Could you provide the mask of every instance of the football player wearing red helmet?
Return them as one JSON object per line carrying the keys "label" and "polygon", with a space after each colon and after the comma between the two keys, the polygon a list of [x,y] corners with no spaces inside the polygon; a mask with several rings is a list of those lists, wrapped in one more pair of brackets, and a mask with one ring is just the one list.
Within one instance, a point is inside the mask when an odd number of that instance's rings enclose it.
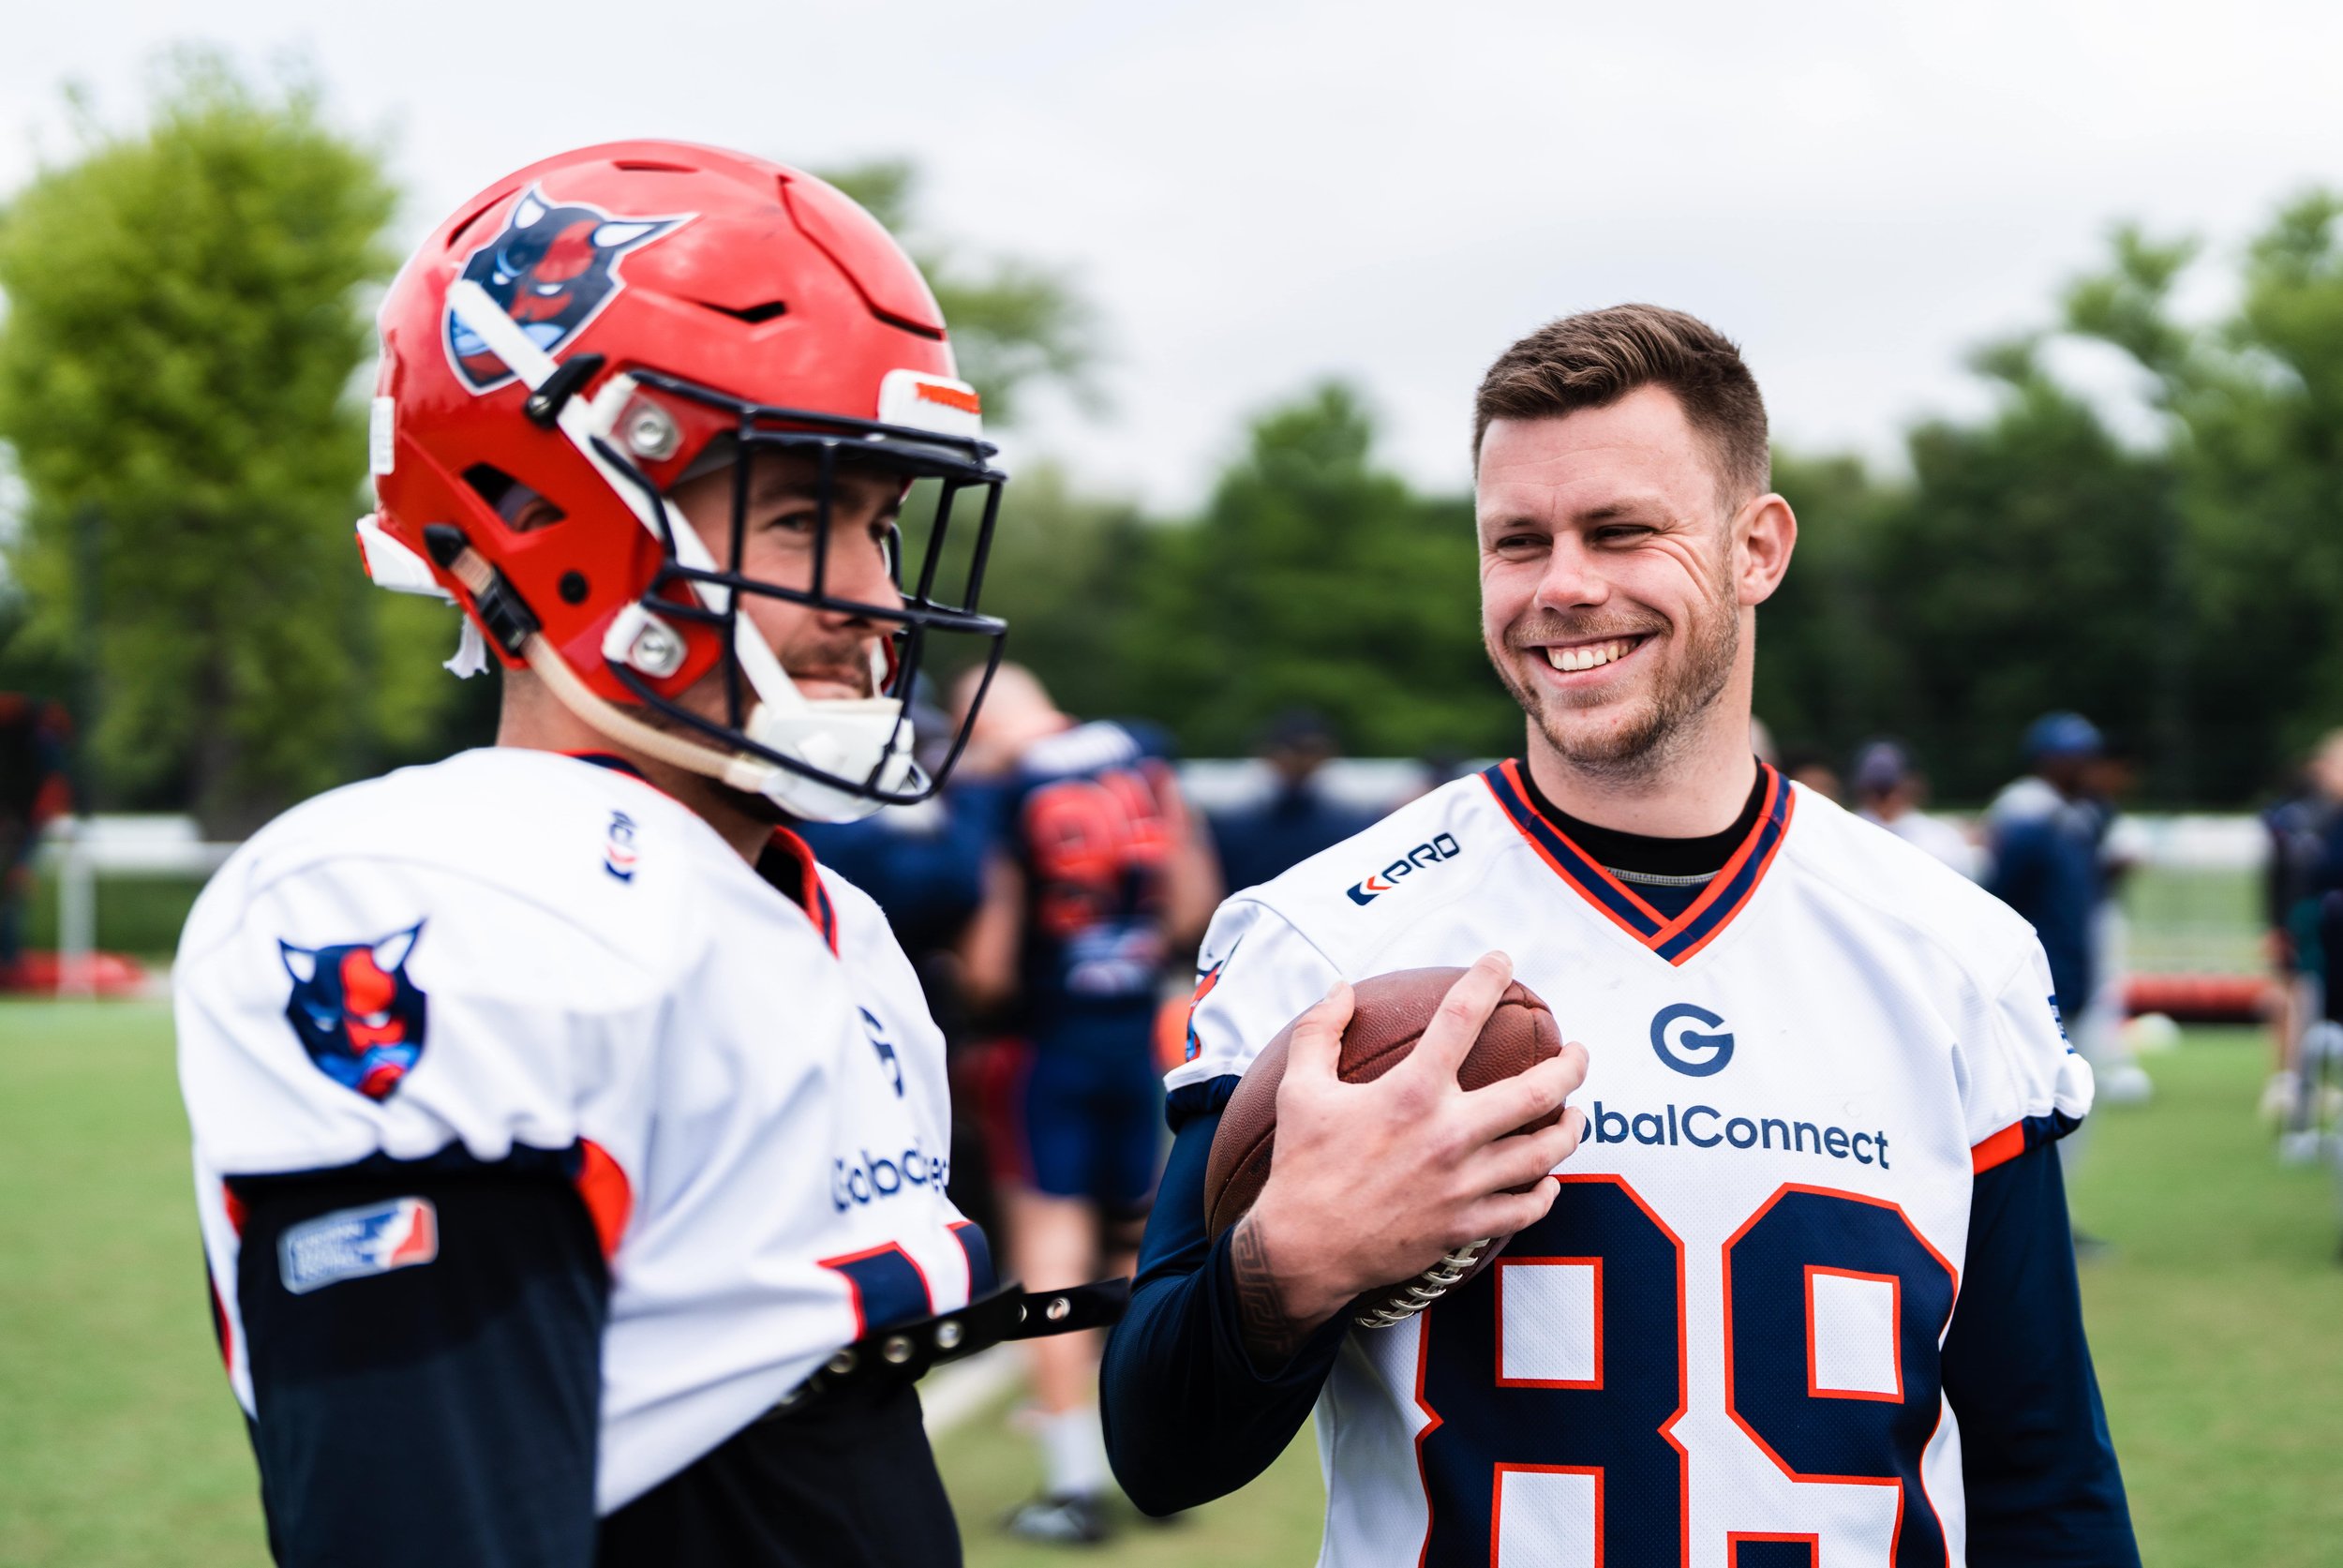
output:
{"label": "football player wearing red helmet", "polygon": [[[832,821],[929,797],[937,784],[914,763],[902,699],[936,635],[977,639],[996,662],[1004,626],[974,610],[1003,479],[981,435],[977,393],[957,379],[940,312],[918,270],[870,215],[820,181],[768,162],[659,143],[627,143],[557,158],[500,184],[440,227],[403,271],[384,306],[371,456],[380,510],[359,527],[369,572],[382,586],[452,594],[508,668],[527,669],[586,730],[672,775],[695,775],[801,817]],[[902,568],[893,501],[920,478],[938,482],[918,560],[901,590],[873,586],[866,550],[832,556],[838,506],[860,504],[857,531],[882,545],[891,579]],[[879,631],[838,669],[836,636],[815,637],[792,670],[782,605]],[[776,486],[801,501],[786,530],[804,564],[763,575]],[[953,523],[974,510],[973,542],[957,548]],[[937,595],[948,566],[961,587],[958,604]]]}
{"label": "football player wearing red helmet", "polygon": [[458,669],[503,666],[499,745],[332,792],[283,816],[238,851],[190,916],[177,970],[180,1053],[223,1357],[253,1432],[273,1550],[281,1563],[818,1564],[958,1561],[958,1541],[911,1385],[927,1365],[1002,1338],[1097,1325],[1112,1292],[1061,1292],[1034,1310],[994,1279],[983,1235],[951,1206],[943,1041],[876,904],[815,861],[787,822],[847,819],[934,792],[964,736],[928,771],[914,759],[904,698],[933,642],[956,637],[989,679],[1005,628],[975,607],[1002,481],[926,284],[883,229],[834,188],[792,169],[704,147],[630,142],[553,157],[497,182],[436,229],[388,291],[370,455],[379,509],[357,530],[367,571],[382,586],[451,598],[465,614]]}

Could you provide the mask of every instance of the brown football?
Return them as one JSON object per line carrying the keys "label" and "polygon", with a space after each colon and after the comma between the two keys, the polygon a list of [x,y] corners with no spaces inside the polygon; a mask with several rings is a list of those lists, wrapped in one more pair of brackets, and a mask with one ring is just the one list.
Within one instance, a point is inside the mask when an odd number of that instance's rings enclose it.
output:
{"label": "brown football", "polygon": [[[1252,1205],[1268,1178],[1274,1151],[1277,1096],[1295,1020],[1277,1033],[1253,1061],[1224,1107],[1209,1155],[1204,1191],[1209,1233],[1216,1238]],[[1410,1054],[1463,968],[1433,967],[1393,972],[1358,980],[1353,987],[1354,1011],[1341,1042],[1338,1075],[1346,1083],[1372,1082]],[[1458,1083],[1469,1091],[1495,1083],[1560,1052],[1562,1042],[1555,1017],[1544,1002],[1516,979],[1508,988],[1459,1067]],[[1368,1327],[1395,1323],[1470,1278],[1494,1259],[1507,1238],[1494,1237],[1440,1260],[1421,1275],[1366,1293],[1351,1305],[1352,1321]],[[1520,1130],[1552,1126],[1561,1115],[1560,1111]]]}

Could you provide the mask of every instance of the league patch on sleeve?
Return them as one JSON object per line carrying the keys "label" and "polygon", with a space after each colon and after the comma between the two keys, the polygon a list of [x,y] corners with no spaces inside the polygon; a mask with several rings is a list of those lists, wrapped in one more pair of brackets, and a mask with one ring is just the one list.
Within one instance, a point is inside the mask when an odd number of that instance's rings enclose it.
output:
{"label": "league patch on sleeve", "polygon": [[288,1292],[301,1294],[352,1278],[373,1276],[434,1262],[438,1252],[436,1208],[429,1200],[409,1197],[333,1212],[290,1227],[278,1240],[280,1279]]}

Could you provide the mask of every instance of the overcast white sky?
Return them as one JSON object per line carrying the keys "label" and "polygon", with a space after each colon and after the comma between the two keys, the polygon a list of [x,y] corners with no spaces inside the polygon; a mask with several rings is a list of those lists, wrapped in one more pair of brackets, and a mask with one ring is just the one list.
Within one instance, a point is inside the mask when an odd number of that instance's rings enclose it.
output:
{"label": "overcast white sky", "polygon": [[111,118],[135,113],[152,52],[184,37],[221,42],[250,64],[298,50],[319,68],[346,124],[387,131],[410,199],[402,240],[507,170],[568,145],[644,134],[708,141],[817,167],[901,152],[924,166],[932,227],[983,248],[1070,265],[1110,328],[1109,416],[1046,411],[1010,450],[1058,454],[1089,481],[1172,507],[1193,501],[1250,411],[1330,371],[1362,380],[1385,417],[1388,456],[1420,480],[1462,484],[1469,396],[1482,366],[1512,337],[1557,313],[1638,297],[1695,310],[1744,343],[1785,441],[1887,452],[1916,413],[1982,406],[1960,356],[1978,339],[2039,321],[2059,281],[2095,261],[2115,218],[2203,231],[2231,253],[2280,199],[2316,181],[2343,183],[2343,7],[2295,0],[2069,0],[1600,6],[1489,0],[1402,6],[1257,0],[1219,4],[662,3],[317,5],[316,0],[94,0],[16,8],[0,63],[0,192],[67,146],[58,84],[86,82]]}

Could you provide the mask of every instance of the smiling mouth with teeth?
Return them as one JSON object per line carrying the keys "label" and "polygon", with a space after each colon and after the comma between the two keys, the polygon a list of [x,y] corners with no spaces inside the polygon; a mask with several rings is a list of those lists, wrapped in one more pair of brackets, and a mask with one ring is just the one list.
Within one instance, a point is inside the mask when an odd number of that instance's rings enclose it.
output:
{"label": "smiling mouth with teeth", "polygon": [[1645,634],[1566,647],[1547,646],[1543,650],[1553,668],[1566,672],[1589,670],[1617,661],[1631,652],[1647,639]]}

